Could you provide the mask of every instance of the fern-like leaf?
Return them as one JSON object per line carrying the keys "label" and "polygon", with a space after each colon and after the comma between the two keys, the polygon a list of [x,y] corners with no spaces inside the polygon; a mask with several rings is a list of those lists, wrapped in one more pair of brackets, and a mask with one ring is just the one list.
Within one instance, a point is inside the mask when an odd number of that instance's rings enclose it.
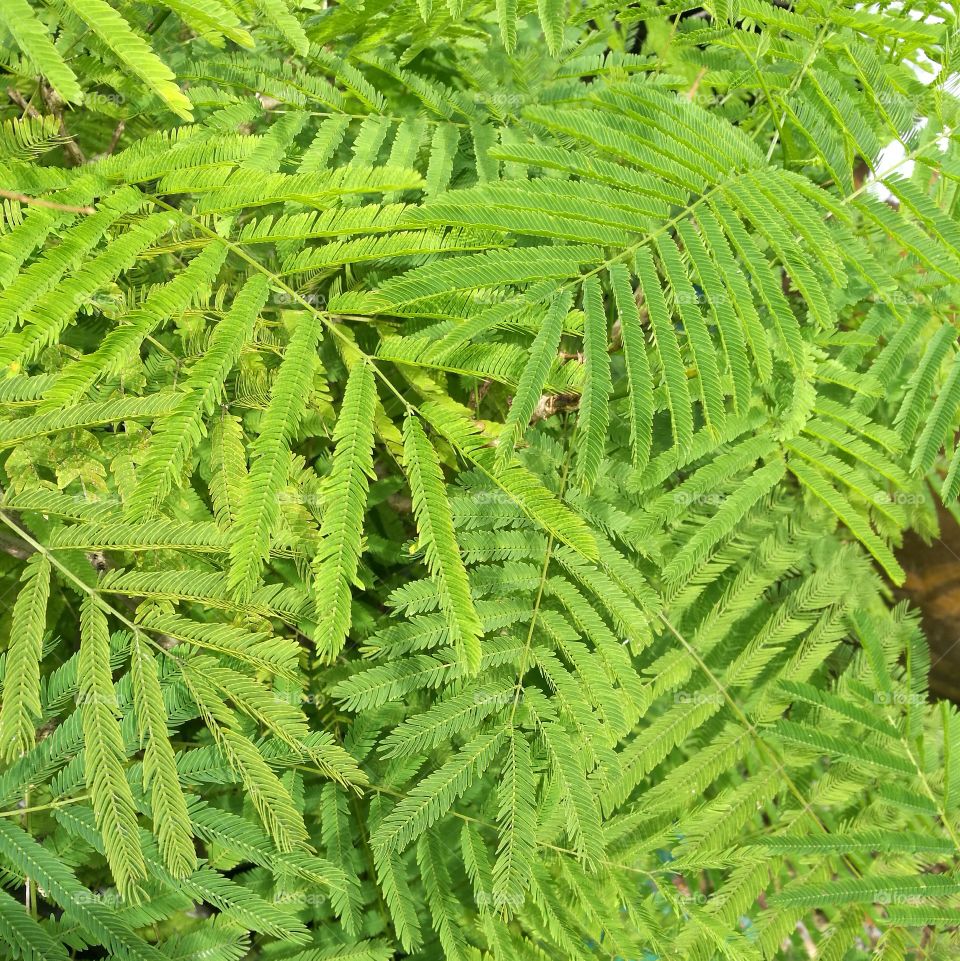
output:
{"label": "fern-like leaf", "polygon": [[584,385],[577,426],[580,443],[576,468],[577,478],[584,488],[589,489],[596,480],[604,454],[609,420],[609,395],[613,391],[608,350],[608,331],[599,282],[596,278],[588,278],[583,285],[584,332],[583,344],[584,354]]}
{"label": "fern-like leaf", "polygon": [[351,591],[356,578],[362,546],[362,524],[369,480],[373,473],[372,451],[374,419],[378,403],[374,375],[369,365],[361,361],[351,370],[334,435],[335,447],[331,471],[326,488],[327,497],[318,551],[313,561],[314,592],[319,623],[314,640],[325,657],[332,659],[340,652],[351,625]]}
{"label": "fern-like leaf", "polygon": [[184,878],[195,870],[197,864],[186,801],[178,779],[174,751],[167,734],[168,717],[154,657],[141,635],[136,632],[131,641],[131,680],[135,716],[139,733],[144,745],[143,767],[145,787],[151,791],[151,803],[156,835],[165,866],[175,878]]}
{"label": "fern-like leaf", "polygon": [[46,30],[26,0],[11,0],[5,10],[5,22],[17,43],[33,64],[37,72],[47,77],[51,85],[64,101],[79,104],[83,99],[83,93],[75,73],[65,61],[50,38]]}
{"label": "fern-like leaf", "polygon": [[429,571],[435,577],[453,642],[459,648],[465,667],[472,673],[479,669],[483,628],[474,608],[468,581],[456,539],[438,456],[417,417],[409,415],[403,423],[404,464],[411,491],[420,539]]}
{"label": "fern-like leaf", "polygon": [[132,518],[142,519],[157,511],[203,432],[201,416],[212,408],[227,375],[239,356],[244,343],[249,340],[260,309],[266,300],[267,288],[265,280],[259,275],[248,280],[237,296],[230,311],[217,326],[204,356],[194,367],[184,386],[184,393],[169,417],[162,421],[153,440],[136,487],[127,506]]}
{"label": "fern-like leaf", "polygon": [[114,53],[122,65],[140,78],[176,114],[186,120],[192,119],[192,105],[177,85],[173,74],[139,35],[135,33],[125,19],[104,0],[65,0],[67,6]]}
{"label": "fern-like leaf", "polygon": [[47,606],[50,589],[50,564],[44,554],[36,554],[31,559],[22,577],[23,586],[14,605],[11,626],[11,642],[6,661],[5,678],[0,709],[0,742],[3,746],[3,758],[8,761],[29,750],[34,744],[36,727],[42,715],[40,696],[40,665]]}
{"label": "fern-like leaf", "polygon": [[563,321],[569,310],[571,299],[569,292],[559,296],[549,305],[541,327],[531,347],[529,358],[524,368],[503,429],[499,439],[498,465],[502,468],[513,455],[514,448],[523,435],[539,401],[559,345]]}
{"label": "fern-like leaf", "polygon": [[321,332],[319,315],[310,311],[304,315],[290,341],[275,380],[269,404],[259,435],[252,448],[252,462],[237,515],[230,555],[229,586],[241,600],[247,599],[260,580],[262,566],[269,555],[271,535],[279,517],[279,494],[286,481],[289,462],[289,447],[307,405],[317,345]]}
{"label": "fern-like leaf", "polygon": [[118,703],[110,671],[109,635],[106,617],[94,595],[88,594],[82,603],[80,654],[78,668],[78,700],[84,731],[86,777],[98,828],[104,839],[105,850],[118,888],[125,897],[135,897],[147,875],[140,842],[134,799],[124,772],[125,750],[118,714]]}

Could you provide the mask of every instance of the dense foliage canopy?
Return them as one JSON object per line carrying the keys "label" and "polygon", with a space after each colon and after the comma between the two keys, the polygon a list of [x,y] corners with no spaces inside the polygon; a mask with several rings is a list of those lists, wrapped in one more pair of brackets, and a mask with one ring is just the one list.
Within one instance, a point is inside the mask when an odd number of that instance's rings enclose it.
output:
{"label": "dense foliage canopy", "polygon": [[956,958],[960,942],[960,716],[926,694],[930,658],[916,611],[893,601],[903,532],[933,537],[960,494],[959,107],[949,84],[960,63],[954,4],[795,0],[665,0],[0,0],[0,522],[0,958],[30,961],[389,961],[482,961]]}

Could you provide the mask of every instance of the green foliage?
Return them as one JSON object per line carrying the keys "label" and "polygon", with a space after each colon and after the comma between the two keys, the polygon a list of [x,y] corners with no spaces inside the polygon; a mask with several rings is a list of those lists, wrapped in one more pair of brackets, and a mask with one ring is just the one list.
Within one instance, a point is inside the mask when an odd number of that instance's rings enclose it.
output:
{"label": "green foliage", "polygon": [[[956,12],[949,6],[730,0],[700,8],[669,2],[304,3],[299,0],[4,0],[0,36],[6,95],[0,110],[0,593],[0,957],[38,961],[513,959],[945,959],[957,956],[960,836],[960,717],[927,693],[931,660],[916,612],[891,602],[904,532],[931,539],[960,494],[960,356],[955,319],[960,270]],[[898,166],[880,164],[888,143],[903,148]]]}

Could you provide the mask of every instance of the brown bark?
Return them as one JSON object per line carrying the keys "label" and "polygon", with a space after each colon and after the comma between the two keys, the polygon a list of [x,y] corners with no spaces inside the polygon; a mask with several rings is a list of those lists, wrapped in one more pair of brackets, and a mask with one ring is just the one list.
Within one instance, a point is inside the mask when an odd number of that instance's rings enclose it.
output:
{"label": "brown bark", "polygon": [[941,508],[939,512],[941,535],[928,545],[916,534],[908,533],[897,556],[907,575],[907,580],[897,596],[909,600],[920,612],[931,650],[930,690],[933,695],[960,703],[960,527],[950,514]]}

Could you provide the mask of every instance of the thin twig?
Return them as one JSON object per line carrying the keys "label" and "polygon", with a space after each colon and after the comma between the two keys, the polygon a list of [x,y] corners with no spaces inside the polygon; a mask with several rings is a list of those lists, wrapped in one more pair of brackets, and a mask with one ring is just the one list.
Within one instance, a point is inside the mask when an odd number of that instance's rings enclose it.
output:
{"label": "thin twig", "polygon": [[100,157],[109,157],[114,151],[119,143],[120,140],[125,129],[125,120],[120,120],[115,129],[109,145],[107,149]]}
{"label": "thin twig", "polygon": [[0,197],[17,201],[23,204],[72,213],[87,214],[96,214],[96,209],[91,206],[78,206],[62,204],[40,198],[32,197],[18,192],[0,189]]}
{"label": "thin twig", "polygon": [[8,87],[6,92],[9,99],[13,101],[25,113],[29,116],[36,119],[40,119],[41,115],[14,87]]}
{"label": "thin twig", "polygon": [[699,71],[694,80],[692,85],[685,95],[687,100],[692,102],[695,98],[702,80],[708,70],[704,65]]}
{"label": "thin twig", "polygon": [[58,121],[60,133],[64,138],[64,149],[68,157],[76,167],[82,165],[87,161],[76,139],[69,133],[64,120],[62,108],[63,102],[57,93],[48,84],[41,84],[41,94],[48,110]]}

